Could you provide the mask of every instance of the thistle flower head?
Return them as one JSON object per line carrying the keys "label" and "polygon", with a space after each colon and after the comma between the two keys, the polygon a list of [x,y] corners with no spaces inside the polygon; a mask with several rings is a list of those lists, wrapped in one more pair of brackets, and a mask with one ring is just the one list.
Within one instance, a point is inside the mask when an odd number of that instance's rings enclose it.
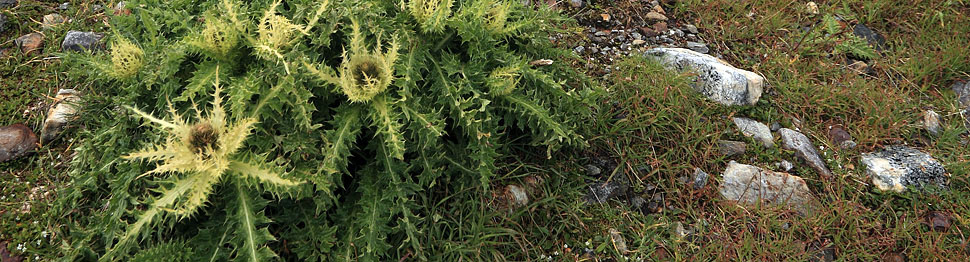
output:
{"label": "thistle flower head", "polygon": [[365,47],[359,26],[355,20],[352,24],[352,31],[349,51],[345,50],[340,73],[339,84],[343,92],[351,102],[359,102],[370,101],[373,97],[387,89],[393,79],[393,66],[397,58],[398,45],[393,39],[386,53],[381,53],[380,47],[381,41],[379,36],[374,50],[369,50]]}
{"label": "thistle flower head", "polygon": [[143,58],[144,54],[143,50],[125,38],[118,38],[118,40],[112,44],[111,51],[112,70],[108,73],[119,79],[126,79],[136,74],[140,70],[143,65]]}
{"label": "thistle flower head", "polygon": [[202,33],[202,42],[201,47],[210,52],[219,58],[225,58],[235,49],[239,42],[240,36],[239,32],[225,20],[219,18],[211,17],[206,19]]}

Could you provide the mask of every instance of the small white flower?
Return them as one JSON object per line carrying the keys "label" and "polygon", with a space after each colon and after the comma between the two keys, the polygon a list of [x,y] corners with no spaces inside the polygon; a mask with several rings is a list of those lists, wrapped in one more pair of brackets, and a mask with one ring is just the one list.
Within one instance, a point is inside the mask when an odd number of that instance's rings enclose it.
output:
{"label": "small white flower", "polygon": [[558,256],[559,254],[559,252],[558,251],[554,251],[553,254],[553,256]]}
{"label": "small white flower", "polygon": [[45,230],[41,232],[41,236],[44,238],[47,238],[49,234],[46,230]]}
{"label": "small white flower", "polygon": [[568,244],[564,244],[563,247],[565,248],[569,248]]}

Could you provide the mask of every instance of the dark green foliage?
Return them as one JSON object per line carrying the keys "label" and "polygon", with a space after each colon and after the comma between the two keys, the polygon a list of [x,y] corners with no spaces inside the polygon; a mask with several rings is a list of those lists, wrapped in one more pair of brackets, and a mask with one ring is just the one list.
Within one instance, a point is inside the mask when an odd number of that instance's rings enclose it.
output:
{"label": "dark green foliage", "polygon": [[[77,67],[101,88],[85,106],[83,140],[74,163],[72,188],[62,200],[61,207],[80,206],[70,215],[75,224],[65,260],[77,260],[90,253],[109,254],[101,260],[125,260],[178,245],[190,246],[200,260],[389,261],[407,257],[432,260],[451,256],[433,252],[453,249],[454,241],[476,238],[475,243],[487,243],[487,237],[474,230],[430,237],[457,225],[460,221],[439,222],[428,220],[436,210],[451,210],[485,195],[511,145],[549,154],[560,147],[586,145],[585,139],[574,131],[588,113],[597,92],[563,62],[538,68],[527,64],[536,59],[564,60],[569,52],[551,48],[545,23],[560,18],[520,5],[519,1],[424,1],[446,7],[451,11],[435,10],[416,19],[413,9],[396,1],[251,1],[134,0],[131,15],[111,17],[113,39],[125,39],[143,52],[138,70],[125,78],[107,75],[114,52],[67,56],[67,61],[91,66]],[[260,163],[288,179],[309,182],[287,190],[236,177],[223,177],[206,198],[205,207],[189,216],[159,215],[126,247],[128,233],[166,186],[141,175],[158,163],[129,161],[119,158],[152,145],[164,144],[164,134],[144,126],[124,105],[160,117],[170,109],[182,115],[195,116],[194,108],[208,108],[216,85],[220,86],[229,124],[253,118],[258,122],[245,141],[238,160]],[[460,200],[450,199],[451,192],[464,192]],[[150,176],[177,177],[184,175],[165,173]],[[125,53],[142,54],[128,46]],[[200,120],[189,116],[188,124]]]}

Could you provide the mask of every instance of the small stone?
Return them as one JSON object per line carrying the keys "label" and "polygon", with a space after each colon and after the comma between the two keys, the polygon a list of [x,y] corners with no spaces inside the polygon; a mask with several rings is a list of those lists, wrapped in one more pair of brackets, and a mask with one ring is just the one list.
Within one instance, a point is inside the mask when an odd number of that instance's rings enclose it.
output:
{"label": "small stone", "polygon": [[573,49],[575,53],[581,54],[585,51],[585,47],[583,46],[578,46]]}
{"label": "small stone", "polygon": [[807,3],[806,4],[806,8],[809,14],[815,15],[819,14],[819,9],[818,5],[814,2],[809,2]]}
{"label": "small stone", "polygon": [[30,128],[22,124],[14,124],[11,125],[0,127],[0,162],[4,162],[24,156],[32,152],[37,148],[38,142],[38,138]]}
{"label": "small stone", "polygon": [[[10,243],[7,241],[3,241],[1,242],[0,243],[0,261],[5,262],[21,262],[25,259],[21,256],[13,253],[6,249],[9,244]],[[2,7],[2,4],[4,0],[0,0],[0,7]]]}
{"label": "small stone", "polygon": [[885,38],[881,34],[877,33],[868,27],[860,23],[855,25],[853,29],[853,34],[865,40],[878,51],[882,51],[885,47]]}
{"label": "small stone", "polygon": [[525,206],[529,204],[529,199],[527,194],[524,189],[516,185],[506,185],[506,192],[509,199],[513,200],[513,203],[518,206]]}
{"label": "small stone", "polygon": [[675,222],[673,228],[673,235],[677,238],[682,239],[688,236],[691,232],[687,231],[681,222]]}
{"label": "small stone", "polygon": [[659,31],[655,30],[654,28],[648,27],[641,27],[640,30],[642,34],[643,34],[647,37],[653,37],[659,35]]}
{"label": "small stone", "polygon": [[656,12],[662,14],[666,14],[665,10],[663,9],[661,5],[654,5],[652,9]]}
{"label": "small stone", "polygon": [[599,31],[594,34],[596,36],[605,36],[609,34],[608,32],[604,30],[605,31]]}
{"label": "small stone", "polygon": [[932,211],[927,214],[925,223],[933,230],[939,232],[946,232],[951,226],[951,220],[950,215],[944,212],[938,211]]}
{"label": "small stone", "polygon": [[604,14],[600,14],[601,17],[603,21],[610,21],[611,16],[608,14],[602,13]]}
{"label": "small stone", "polygon": [[857,74],[862,75],[870,75],[874,74],[874,70],[866,63],[862,61],[856,61],[852,63],[847,67]]}
{"label": "small stone", "polygon": [[0,34],[1,34],[6,31],[6,25],[7,19],[5,15],[1,13],[0,14]]}
{"label": "small stone", "polygon": [[746,144],[743,142],[727,140],[717,140],[718,149],[720,154],[726,156],[730,156],[744,154],[746,151]]}
{"label": "small stone", "polygon": [[597,182],[591,185],[589,193],[586,195],[585,200],[587,204],[601,204],[606,203],[607,200],[621,196],[626,195],[629,188],[629,186],[625,183],[617,181],[611,181],[607,182]]}
{"label": "small stone", "polygon": [[44,38],[42,34],[34,32],[36,33],[31,33],[20,37],[15,40],[15,44],[20,47],[21,50],[26,54],[39,49],[43,47],[43,40]]}
{"label": "small stone", "polygon": [[818,173],[826,177],[832,176],[833,174],[826,166],[812,142],[803,134],[793,130],[785,128],[783,128],[778,131],[782,141],[782,148],[795,151],[795,156],[801,159]]}
{"label": "small stone", "polygon": [[637,32],[633,32],[632,34],[631,32],[631,37],[636,40],[642,40],[643,36],[639,33]]}
{"label": "small stone", "polygon": [[779,169],[783,172],[788,172],[794,168],[793,164],[790,162],[786,160],[784,160],[778,163],[778,165]]}
{"label": "small stone", "polygon": [[697,27],[693,25],[689,24],[685,26],[686,30],[692,34],[699,34],[699,31]]}
{"label": "small stone", "polygon": [[703,43],[694,42],[690,41],[687,41],[687,48],[696,52],[704,54],[707,54],[709,51],[708,47]]}
{"label": "small stone", "polygon": [[744,136],[751,137],[755,140],[759,142],[764,146],[768,148],[774,147],[773,136],[769,128],[764,124],[752,119],[740,117],[736,117],[732,119],[736,125],[738,129]]}
{"label": "small stone", "polygon": [[636,46],[645,44],[646,42],[646,41],[638,39],[632,41],[632,44]]}
{"label": "small stone", "polygon": [[62,10],[66,10],[70,7],[70,3],[69,2],[65,2],[61,4],[57,7],[57,9]]}
{"label": "small stone", "polygon": [[48,112],[47,118],[44,123],[41,133],[41,144],[46,145],[58,137],[60,133],[74,117],[77,112],[77,105],[80,101],[80,97],[78,96],[77,92],[72,89],[61,89],[58,92],[54,103]]}
{"label": "small stone", "polygon": [[931,134],[935,136],[939,135],[940,129],[940,125],[939,114],[932,110],[927,110],[923,112],[923,120],[922,122],[925,129]]}
{"label": "small stone", "polygon": [[970,80],[958,80],[950,87],[955,93],[957,97],[957,101],[963,113],[962,114],[965,121],[967,125],[970,125]]}
{"label": "small stone", "polygon": [[58,14],[49,14],[42,17],[42,23],[41,27],[44,29],[50,29],[59,25],[65,22],[65,18]]}
{"label": "small stone", "polygon": [[970,108],[970,80],[957,80],[952,84],[951,89],[956,95],[957,101],[961,107],[966,108]]}
{"label": "small stone", "polygon": [[100,41],[103,36],[103,34],[91,32],[71,31],[67,32],[61,46],[62,51],[74,51],[79,52],[100,49]]}
{"label": "small stone", "polygon": [[753,105],[757,103],[763,90],[764,78],[756,73],[736,68],[712,56],[681,48],[654,48],[645,52],[645,56],[659,60],[669,70],[683,71],[687,70],[696,73],[690,85],[696,90],[711,100],[727,106],[742,105]]}
{"label": "small stone", "polygon": [[855,148],[856,144],[853,140],[850,134],[841,127],[839,126],[832,126],[834,127],[829,127],[828,136],[831,142],[836,145],[843,149],[850,149]]}
{"label": "small stone", "polygon": [[775,121],[777,122],[772,122],[770,125],[770,129],[772,132],[776,132],[782,128],[779,122]]}
{"label": "small stone", "polygon": [[619,231],[615,229],[611,228],[608,231],[614,248],[616,249],[618,253],[623,254],[625,254],[629,252],[625,240]]}
{"label": "small stone", "polygon": [[695,168],[692,178],[693,185],[694,189],[701,189],[706,185],[709,175],[705,172],[699,168]]}
{"label": "small stone", "polygon": [[594,165],[587,165],[585,166],[586,170],[586,175],[592,177],[594,177],[600,175],[602,171],[601,170],[600,168]]}
{"label": "small stone", "polygon": [[682,38],[686,35],[685,34],[682,30],[674,28],[675,29],[671,29],[670,34],[678,38]]}
{"label": "small stone", "polygon": [[664,15],[655,11],[648,12],[645,16],[646,19],[651,20],[666,21],[669,19]]}
{"label": "small stone", "polygon": [[4,9],[13,7],[17,5],[18,4],[18,0],[0,0],[0,8],[4,8]]}
{"label": "small stone", "polygon": [[732,160],[722,175],[723,181],[720,187],[720,194],[726,199],[747,205],[756,205],[760,203],[792,207],[804,213],[810,211],[815,199],[802,178],[785,173],[765,170],[755,166],[740,164]]}
{"label": "small stone", "polygon": [[945,189],[948,183],[949,178],[942,164],[931,156],[918,150],[904,146],[888,146],[877,152],[863,154],[861,162],[866,166],[866,172],[872,179],[872,183],[878,190],[902,192],[908,187],[920,190],[926,186],[934,186]]}
{"label": "small stone", "polygon": [[592,47],[588,50],[590,50],[590,53],[594,53],[594,54],[599,52],[600,50],[596,47]]}
{"label": "small stone", "polygon": [[572,6],[574,8],[580,8],[584,6],[585,4],[583,0],[569,0],[570,6]]}
{"label": "small stone", "polygon": [[120,1],[113,7],[113,11],[112,9],[114,15],[128,15],[132,12],[128,8],[127,10],[125,1]]}

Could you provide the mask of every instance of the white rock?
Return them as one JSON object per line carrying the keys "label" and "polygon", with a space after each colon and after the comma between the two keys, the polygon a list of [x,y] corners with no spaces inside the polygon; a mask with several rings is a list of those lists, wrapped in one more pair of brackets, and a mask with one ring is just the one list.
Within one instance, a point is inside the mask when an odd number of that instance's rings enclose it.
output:
{"label": "white rock", "polygon": [[524,206],[528,204],[529,200],[528,196],[524,189],[516,185],[507,185],[506,189],[514,203],[519,206]]}
{"label": "white rock", "polygon": [[756,73],[736,68],[721,60],[712,56],[681,48],[653,48],[645,52],[646,56],[659,60],[665,67],[671,70],[681,71],[685,70],[695,72],[697,76],[691,85],[696,90],[712,100],[721,104],[730,106],[737,105],[753,105],[757,103],[763,91],[764,78]]}
{"label": "white rock", "polygon": [[737,126],[739,131],[744,135],[748,137],[753,137],[753,139],[759,142],[764,146],[768,148],[774,147],[773,136],[768,126],[755,120],[750,119],[741,117],[734,117],[733,121]]}
{"label": "white rock", "polygon": [[760,203],[792,207],[804,213],[810,211],[814,203],[815,198],[802,178],[785,173],[765,170],[755,166],[740,164],[732,160],[722,175],[723,181],[720,187],[720,194],[726,199],[736,201],[742,204],[753,205]]}

